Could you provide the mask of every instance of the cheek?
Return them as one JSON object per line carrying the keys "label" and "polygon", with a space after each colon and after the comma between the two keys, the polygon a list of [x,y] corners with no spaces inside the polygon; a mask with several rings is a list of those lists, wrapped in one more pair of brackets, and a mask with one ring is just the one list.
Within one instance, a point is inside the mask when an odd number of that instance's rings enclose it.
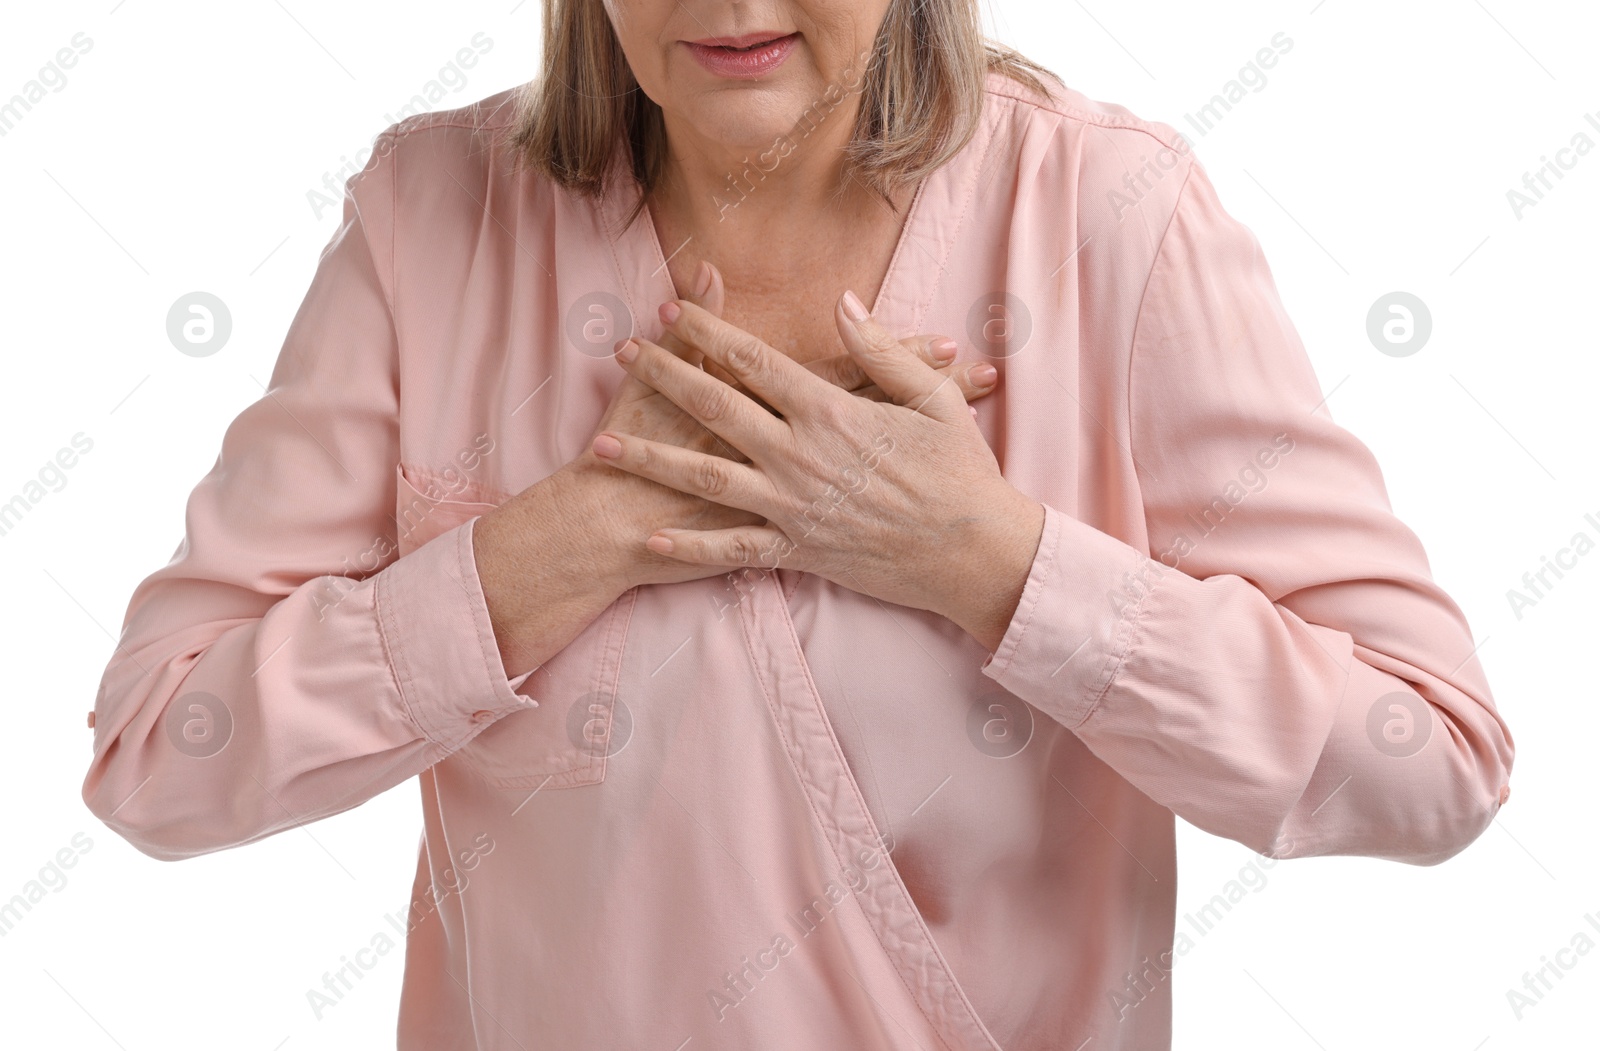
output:
{"label": "cheek", "polygon": [[603,5],[629,65],[642,86],[650,93],[663,79],[662,69],[666,50],[677,35],[669,24],[675,5],[657,0],[599,0]]}
{"label": "cheek", "polygon": [[860,67],[862,55],[873,47],[888,10],[887,0],[859,0],[855,2],[814,3],[806,5],[811,38],[818,65],[826,73],[836,77],[847,70]]}

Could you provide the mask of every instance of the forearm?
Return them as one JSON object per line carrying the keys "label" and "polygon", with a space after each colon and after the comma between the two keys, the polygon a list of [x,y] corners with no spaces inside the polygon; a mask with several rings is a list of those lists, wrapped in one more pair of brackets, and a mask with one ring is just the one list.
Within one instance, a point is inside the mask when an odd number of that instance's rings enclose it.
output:
{"label": "forearm", "polygon": [[1474,643],[1458,608],[1423,573],[1401,569],[1276,601],[1240,573],[1218,573],[1202,579],[1163,564],[1137,548],[1052,509],[1015,626],[982,670],[999,685],[1073,732],[1097,757],[1144,794],[1196,826],[1278,858],[1351,853],[1431,865],[1456,853],[1480,833],[1503,801],[1512,750],[1477,664],[1466,658]]}
{"label": "forearm", "polygon": [[544,663],[563,649],[629,587],[617,543],[595,523],[604,522],[605,508],[597,506],[581,470],[563,470],[551,475],[473,525],[472,542],[474,559],[507,678],[513,678]]}

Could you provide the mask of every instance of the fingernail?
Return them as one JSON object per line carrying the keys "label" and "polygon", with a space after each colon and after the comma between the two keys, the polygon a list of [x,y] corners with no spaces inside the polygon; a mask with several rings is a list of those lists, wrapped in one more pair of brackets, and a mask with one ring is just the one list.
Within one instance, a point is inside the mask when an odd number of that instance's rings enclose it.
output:
{"label": "fingernail", "polygon": [[847,290],[843,297],[844,312],[851,321],[859,323],[867,319],[868,313],[865,307],[853,291]]}
{"label": "fingernail", "polygon": [[970,380],[977,386],[987,386],[993,384],[997,377],[997,371],[993,366],[987,363],[980,363],[971,369],[968,374]]}
{"label": "fingernail", "polygon": [[614,349],[615,355],[620,362],[627,363],[632,362],[638,355],[638,345],[630,339],[623,339],[617,343]]}
{"label": "fingernail", "polygon": [[662,304],[658,312],[661,319],[665,324],[671,324],[677,320],[681,313],[681,309],[676,302],[669,301]]}
{"label": "fingernail", "polygon": [[708,263],[702,259],[697,270],[692,290],[695,297],[703,297],[708,293],[712,279],[711,269]]}
{"label": "fingernail", "polygon": [[972,417],[976,418],[978,414],[977,410],[975,406],[969,405],[969,411]]}
{"label": "fingernail", "polygon": [[943,338],[931,344],[930,349],[932,355],[937,361],[948,362],[956,357],[958,350],[957,344],[951,338]]}
{"label": "fingernail", "polygon": [[648,548],[662,554],[671,554],[674,548],[673,541],[668,537],[657,535],[653,535],[647,539],[646,544]]}
{"label": "fingernail", "polygon": [[621,454],[622,447],[619,441],[611,435],[602,434],[595,438],[592,448],[596,455],[606,458],[615,458]]}

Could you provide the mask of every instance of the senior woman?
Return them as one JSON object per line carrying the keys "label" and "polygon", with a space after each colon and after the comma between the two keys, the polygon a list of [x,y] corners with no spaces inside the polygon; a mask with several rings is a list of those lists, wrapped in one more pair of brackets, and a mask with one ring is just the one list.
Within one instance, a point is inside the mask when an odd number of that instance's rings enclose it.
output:
{"label": "senior woman", "polygon": [[[238,846],[343,810],[416,776],[426,816],[406,936],[400,1048],[1109,1050],[1169,1047],[1172,968],[1189,935],[1175,930],[1174,815],[1276,859],[1349,853],[1434,865],[1464,849],[1504,804],[1513,752],[1460,610],[1432,580],[1421,543],[1391,512],[1379,468],[1363,443],[1335,424],[1260,251],[1173,129],[1080,94],[983,37],[973,0],[547,0],[543,74],[524,88],[391,125],[347,191],[344,216],[285,340],[267,395],[241,412],[188,502],[185,542],[137,588],[97,700],[85,801],[145,854],[172,860]],[[341,970],[308,997],[320,1013],[360,977]]]}

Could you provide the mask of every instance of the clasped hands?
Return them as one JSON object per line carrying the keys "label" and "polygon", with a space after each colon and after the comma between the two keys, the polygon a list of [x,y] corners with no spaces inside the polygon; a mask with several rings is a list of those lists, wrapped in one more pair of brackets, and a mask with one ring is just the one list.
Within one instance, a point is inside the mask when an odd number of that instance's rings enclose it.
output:
{"label": "clasped hands", "polygon": [[[883,401],[854,395],[686,298],[661,305],[665,342],[675,342],[685,355],[639,337],[620,341],[615,356],[630,375],[668,399],[742,457],[744,462],[630,434],[613,425],[596,433],[590,450],[606,464],[692,496],[761,516],[766,523],[706,531],[661,527],[641,540],[653,552],[698,565],[803,570],[883,601],[941,613],[994,649],[1014,608],[1040,535],[1044,508],[1004,479],[957,382],[929,365],[870,318],[857,297],[848,291],[835,307],[835,321],[848,355],[881,393]],[[738,382],[733,385],[690,361],[711,362]]]}

